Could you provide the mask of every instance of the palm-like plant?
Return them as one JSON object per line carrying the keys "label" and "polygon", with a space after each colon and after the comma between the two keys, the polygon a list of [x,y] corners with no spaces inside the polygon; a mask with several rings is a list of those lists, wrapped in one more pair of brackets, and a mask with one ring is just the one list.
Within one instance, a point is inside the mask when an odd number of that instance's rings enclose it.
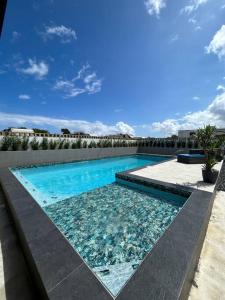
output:
{"label": "palm-like plant", "polygon": [[198,141],[202,147],[205,152],[208,152],[214,148],[215,144],[215,135],[216,127],[214,126],[208,125],[203,128],[198,129],[196,135]]}
{"label": "palm-like plant", "polygon": [[203,128],[198,129],[196,135],[196,137],[199,143],[204,151],[206,160],[204,165],[203,166],[203,177],[204,181],[208,182],[212,182],[211,183],[215,181],[218,174],[215,173],[217,173],[213,168],[216,164],[217,162],[215,158],[215,153],[214,151],[216,144],[215,134],[216,128],[215,126],[208,125]]}

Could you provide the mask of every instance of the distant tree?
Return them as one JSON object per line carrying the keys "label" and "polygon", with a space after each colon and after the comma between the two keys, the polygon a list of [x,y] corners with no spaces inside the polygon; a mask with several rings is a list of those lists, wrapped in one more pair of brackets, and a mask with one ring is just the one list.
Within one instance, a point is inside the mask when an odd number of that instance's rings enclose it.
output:
{"label": "distant tree", "polygon": [[66,128],[62,128],[61,131],[62,134],[71,134],[70,130]]}
{"label": "distant tree", "polygon": [[50,132],[44,129],[33,128],[34,133],[46,134],[50,134],[48,133]]}
{"label": "distant tree", "polygon": [[88,136],[91,135],[83,132],[82,132],[74,132],[74,135],[84,136]]}
{"label": "distant tree", "polygon": [[12,127],[8,127],[7,129],[3,129],[4,132],[9,132],[10,131]]}

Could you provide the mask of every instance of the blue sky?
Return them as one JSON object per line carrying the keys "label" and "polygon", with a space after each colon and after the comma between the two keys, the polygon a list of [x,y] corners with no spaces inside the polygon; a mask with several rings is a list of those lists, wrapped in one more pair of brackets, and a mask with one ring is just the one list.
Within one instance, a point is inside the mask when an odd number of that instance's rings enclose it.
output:
{"label": "blue sky", "polygon": [[204,124],[210,123],[220,127],[225,127],[225,6],[225,0],[104,0],[78,0],[70,1],[51,0],[9,1],[0,46],[0,128],[11,126],[43,127],[57,133],[63,126],[73,130],[80,130],[95,134],[104,134],[121,132],[145,136],[165,136],[175,133],[180,129],[198,128]]}

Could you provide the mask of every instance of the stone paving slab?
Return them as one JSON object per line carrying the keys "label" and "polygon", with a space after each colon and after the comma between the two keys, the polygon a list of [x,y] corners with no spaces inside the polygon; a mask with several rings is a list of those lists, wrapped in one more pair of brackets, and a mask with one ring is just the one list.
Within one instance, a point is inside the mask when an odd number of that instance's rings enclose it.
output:
{"label": "stone paving slab", "polygon": [[224,300],[225,298],[225,230],[225,192],[219,191],[216,195],[212,212],[207,232],[199,262],[198,269],[195,275],[194,285],[193,285],[190,293],[189,300]]}
{"label": "stone paving slab", "polygon": [[[159,164],[145,167],[137,171],[131,172],[131,174],[144,177],[171,183],[176,184],[207,191],[212,192],[214,189],[214,185],[205,183],[202,180],[202,164],[188,164],[178,163],[175,159]],[[221,169],[222,161],[216,165],[215,169],[219,170]]]}

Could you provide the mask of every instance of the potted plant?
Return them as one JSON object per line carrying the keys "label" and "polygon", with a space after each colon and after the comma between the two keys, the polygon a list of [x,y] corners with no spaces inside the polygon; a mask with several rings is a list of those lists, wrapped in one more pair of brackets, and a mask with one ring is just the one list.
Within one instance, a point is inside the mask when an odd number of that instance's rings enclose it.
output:
{"label": "potted plant", "polygon": [[217,179],[219,171],[218,173],[218,171],[213,169],[213,168],[217,163],[216,159],[209,157],[208,158],[206,161],[206,162],[203,167],[202,172],[203,177],[203,181],[207,183],[215,183]]}
{"label": "potted plant", "polygon": [[216,164],[217,162],[215,158],[215,149],[214,151],[215,145],[215,132],[216,128],[213,126],[208,125],[203,128],[197,130],[197,132],[196,136],[199,143],[203,149],[204,150],[205,158],[205,163],[202,170],[203,181],[209,183],[215,183],[219,172],[213,168]]}

